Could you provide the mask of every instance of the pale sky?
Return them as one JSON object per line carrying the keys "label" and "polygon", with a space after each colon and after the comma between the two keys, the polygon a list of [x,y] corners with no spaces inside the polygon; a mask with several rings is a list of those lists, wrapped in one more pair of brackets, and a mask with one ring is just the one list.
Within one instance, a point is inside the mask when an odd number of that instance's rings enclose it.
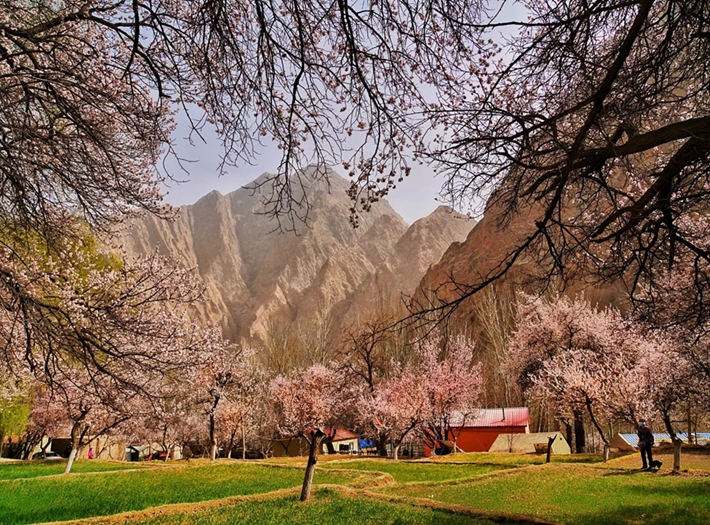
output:
{"label": "pale sky", "polygon": [[[217,175],[221,146],[215,134],[204,133],[205,143],[197,143],[200,138],[195,138],[196,145],[191,145],[187,139],[189,127],[178,118],[178,127],[174,135],[175,147],[180,156],[195,161],[185,165],[189,172],[181,177],[187,182],[177,183],[171,181],[166,189],[165,201],[175,206],[194,203],[213,189],[226,194],[246,185],[265,172],[275,173],[282,153],[274,146],[262,148],[254,166],[243,164],[238,168],[231,168],[229,172],[221,177]],[[429,166],[412,165],[412,174],[387,195],[387,200],[409,225],[416,220],[429,214],[442,203],[436,200],[443,181],[443,176],[436,176]],[[501,12],[497,21],[526,19],[527,12],[523,6],[516,2],[506,2],[505,8]],[[180,179],[181,172],[171,164],[171,174]],[[335,167],[344,177],[344,172]],[[464,213],[471,210],[457,210]],[[504,37],[501,33],[499,41]]]}
{"label": "pale sky", "polygon": [[[276,173],[281,153],[276,147],[264,147],[254,166],[243,164],[238,168],[230,168],[229,172],[221,177],[217,176],[221,147],[217,137],[205,135],[206,143],[190,144],[186,137],[189,131],[187,125],[179,125],[174,135],[175,147],[180,156],[195,161],[184,165],[190,174],[182,174],[174,164],[170,163],[171,174],[186,181],[178,183],[170,181],[167,186],[165,200],[170,204],[176,206],[192,204],[211,191],[218,190],[221,194],[226,194],[246,185],[265,172]],[[444,178],[435,176],[432,170],[425,166],[413,165],[411,174],[390,193],[387,200],[394,209],[409,224],[429,214],[442,203],[435,200]],[[346,177],[346,173],[336,167],[341,176]]]}

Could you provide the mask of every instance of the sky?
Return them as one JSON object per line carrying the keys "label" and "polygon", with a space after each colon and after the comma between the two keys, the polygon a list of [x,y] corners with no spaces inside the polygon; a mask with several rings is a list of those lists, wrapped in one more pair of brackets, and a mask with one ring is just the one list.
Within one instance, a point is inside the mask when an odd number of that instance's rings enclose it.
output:
{"label": "sky", "polygon": [[[230,168],[226,174],[218,177],[218,167],[220,160],[221,145],[216,135],[208,130],[203,134],[203,141],[196,137],[192,142],[188,140],[189,128],[186,117],[177,115],[178,126],[173,136],[175,150],[180,157],[192,161],[184,165],[189,173],[183,174],[174,163],[168,163],[171,174],[183,182],[171,181],[165,185],[165,202],[175,206],[192,204],[213,190],[226,194],[246,185],[265,172],[275,173],[282,153],[275,146],[266,146],[261,149],[253,165],[243,164],[238,167]],[[443,175],[437,176],[430,166],[411,165],[411,175],[387,195],[387,200],[394,209],[409,224],[428,215],[444,202],[437,199],[444,180]],[[518,20],[525,19],[527,12],[521,4],[507,1],[497,20]],[[471,210],[456,210],[464,213],[480,210],[480,203],[472,203]],[[334,168],[345,176],[345,171]],[[504,37],[501,33],[499,41]]]}
{"label": "sky", "polygon": [[[165,188],[165,201],[174,206],[192,204],[211,191],[216,190],[225,195],[248,184],[265,172],[276,173],[281,153],[276,147],[262,147],[254,165],[243,164],[235,168],[230,167],[227,174],[218,177],[221,147],[219,140],[214,134],[204,133],[204,142],[194,137],[192,145],[187,137],[190,131],[185,119],[178,117],[178,126],[173,137],[175,148],[181,158],[191,160],[183,165],[189,173],[182,173],[175,163],[168,162],[170,172],[178,181],[167,181]],[[387,200],[397,213],[409,224],[433,212],[442,202],[436,200],[443,181],[443,176],[437,176],[429,166],[412,166],[412,173],[389,194]],[[341,175],[346,176],[345,171],[336,169]]]}

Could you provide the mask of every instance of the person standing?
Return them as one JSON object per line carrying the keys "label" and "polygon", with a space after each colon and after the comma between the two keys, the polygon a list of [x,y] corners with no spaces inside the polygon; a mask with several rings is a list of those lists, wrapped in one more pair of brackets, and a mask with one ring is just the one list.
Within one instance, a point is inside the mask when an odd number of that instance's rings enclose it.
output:
{"label": "person standing", "polygon": [[87,456],[88,454],[88,459],[94,459],[94,452],[92,447],[90,447]]}
{"label": "person standing", "polygon": [[654,443],[654,437],[651,430],[647,425],[645,419],[640,419],[639,422],[637,434],[638,438],[638,446],[641,454],[642,462],[642,470],[648,469],[653,461],[652,452],[652,447]]}

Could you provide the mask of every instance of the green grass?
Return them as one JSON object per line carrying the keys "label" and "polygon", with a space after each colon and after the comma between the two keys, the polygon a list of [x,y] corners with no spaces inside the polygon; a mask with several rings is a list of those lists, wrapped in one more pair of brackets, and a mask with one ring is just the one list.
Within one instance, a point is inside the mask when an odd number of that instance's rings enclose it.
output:
{"label": "green grass", "polygon": [[[203,464],[180,468],[146,469],[144,471],[5,481],[0,484],[0,522],[4,525],[66,520],[95,516],[103,516],[131,510],[138,510],[170,503],[195,502],[232,496],[269,492],[284,488],[298,486],[302,483],[303,470],[249,465],[235,462],[230,464],[222,463],[215,465]],[[348,484],[356,477],[351,474],[335,472],[316,472],[314,483]]]}
{"label": "green grass", "polygon": [[[146,465],[134,472],[94,472],[99,469],[134,468],[138,465],[83,460],[77,464],[77,472],[90,471],[94,473],[49,477],[62,463],[31,462],[0,465],[0,511],[0,524],[7,525],[96,517],[96,523],[124,523],[126,516],[110,516],[129,511],[139,511],[130,522],[148,525],[213,525],[237,523],[271,524],[344,523],[373,524],[431,524],[490,523],[475,510],[525,515],[573,525],[653,523],[657,525],[710,523],[710,478],[702,467],[710,464],[710,456],[698,454],[685,456],[698,464],[696,475],[672,476],[666,468],[660,473],[640,472],[637,468],[638,456],[634,455],[601,465],[597,456],[557,457],[558,462],[550,465],[535,465],[541,458],[531,455],[459,454],[430,461],[398,461],[369,458],[348,459],[336,456],[320,462],[314,483],[349,486],[350,490],[320,487],[307,505],[295,501],[303,478],[303,459],[284,461],[291,469],[258,462],[216,461],[171,462]],[[400,498],[395,503],[373,496],[373,490]],[[224,499],[231,496],[255,496],[247,501]],[[408,501],[408,497],[425,498],[424,506]],[[430,505],[458,505],[448,509],[426,507]],[[267,494],[285,488],[297,488],[292,492]],[[151,508],[171,504],[184,504],[155,510]]]}
{"label": "green grass", "polygon": [[130,521],[130,525],[231,525],[237,523],[243,523],[253,525],[307,525],[316,524],[339,525],[365,524],[394,525],[488,525],[494,522],[484,519],[477,519],[432,509],[393,504],[374,500],[339,496],[334,490],[322,489],[315,492],[308,504],[299,503],[296,496],[271,500],[247,502],[195,514],[176,513],[153,518]]}
{"label": "green grass", "polygon": [[321,465],[324,469],[351,469],[355,470],[384,472],[390,474],[396,482],[401,483],[431,481],[439,481],[466,478],[483,475],[511,467],[507,465],[483,464],[468,464],[464,465],[452,464],[441,464],[405,461],[398,461],[382,459],[361,459],[326,463]]}
{"label": "green grass", "polygon": [[[30,478],[53,475],[62,474],[66,465],[66,461],[53,460],[49,461],[38,461],[4,462],[0,463],[0,480],[5,480],[23,478]],[[103,472],[143,468],[147,468],[145,463],[124,463],[94,460],[77,460],[72,467],[72,473]]]}
{"label": "green grass", "polygon": [[[438,463],[494,463],[504,465],[517,465],[544,464],[546,460],[546,456],[542,454],[519,454],[497,453],[460,453],[437,457],[430,460]],[[577,454],[575,455],[553,455],[551,458],[552,463],[600,463],[604,460],[600,454]],[[610,456],[612,458],[628,456],[627,452]]]}
{"label": "green grass", "polygon": [[710,523],[710,478],[684,477],[641,472],[637,470],[603,468],[581,465],[549,465],[551,466],[526,468],[514,473],[455,485],[430,484],[400,487],[396,494],[431,499],[452,504],[459,504],[493,511],[519,513],[571,524],[595,524],[652,523],[656,525],[683,523],[689,525]]}

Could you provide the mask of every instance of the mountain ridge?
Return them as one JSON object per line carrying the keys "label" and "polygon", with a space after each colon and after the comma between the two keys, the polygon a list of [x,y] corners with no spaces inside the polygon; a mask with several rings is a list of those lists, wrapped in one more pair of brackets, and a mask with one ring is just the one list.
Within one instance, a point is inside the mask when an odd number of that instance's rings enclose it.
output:
{"label": "mountain ridge", "polygon": [[[248,187],[238,189],[225,195],[214,189],[193,204],[179,207],[174,219],[168,222],[152,216],[145,216],[133,222],[121,239],[128,256],[140,256],[156,249],[186,267],[196,267],[206,286],[206,302],[198,307],[196,315],[200,321],[219,325],[228,339],[264,341],[275,324],[306,322],[322,309],[333,312],[335,325],[350,320],[374,305],[372,299],[384,282],[388,294],[398,297],[403,293],[411,293],[430,265],[438,260],[451,243],[463,241],[475,222],[445,207],[440,207],[428,216],[408,225],[385,200],[375,203],[371,211],[361,216],[358,228],[353,228],[348,219],[351,202],[345,193],[350,183],[330,168],[326,168],[329,183],[317,179],[323,172],[310,167],[301,174],[310,204],[308,227],[303,227],[297,232],[274,232],[275,224],[264,215],[261,195]],[[256,182],[267,180],[270,174],[262,174]]]}

